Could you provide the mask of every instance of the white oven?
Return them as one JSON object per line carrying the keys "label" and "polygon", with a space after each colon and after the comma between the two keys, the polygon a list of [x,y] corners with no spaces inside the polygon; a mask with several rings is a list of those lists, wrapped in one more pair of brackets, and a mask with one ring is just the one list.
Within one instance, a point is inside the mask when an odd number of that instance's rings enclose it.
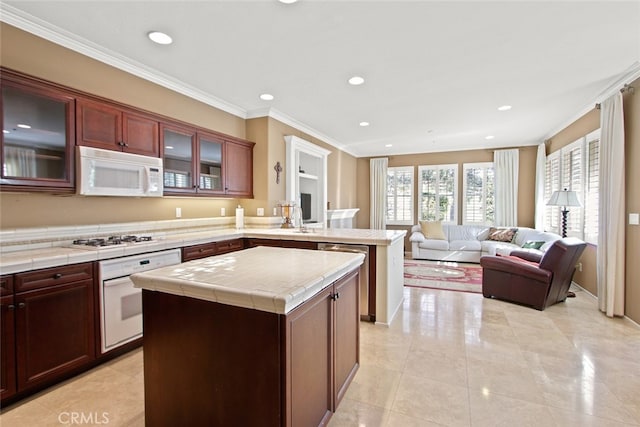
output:
{"label": "white oven", "polygon": [[101,352],[105,353],[119,346],[134,340],[142,336],[142,294],[141,289],[135,288],[129,276],[134,273],[146,271],[166,266],[178,264],[181,262],[181,249],[170,250],[99,261],[100,287]]}

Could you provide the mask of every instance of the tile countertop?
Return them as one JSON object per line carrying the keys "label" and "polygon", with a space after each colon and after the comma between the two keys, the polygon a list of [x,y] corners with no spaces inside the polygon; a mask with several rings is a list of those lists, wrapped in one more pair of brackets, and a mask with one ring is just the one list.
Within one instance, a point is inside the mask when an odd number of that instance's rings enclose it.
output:
{"label": "tile countertop", "polygon": [[286,314],[303,302],[309,299],[347,273],[357,268],[364,261],[364,255],[341,252],[318,252],[305,250],[273,247],[256,247],[223,255],[215,256],[135,274],[130,277],[137,288],[196,298],[230,305],[282,314]]}
{"label": "tile countertop", "polygon": [[[42,247],[8,251],[0,245],[0,274],[12,274],[32,270],[119,257],[218,241],[240,238],[257,238],[319,242],[374,245],[388,246],[405,236],[405,230],[339,229],[308,229],[308,232],[301,232],[297,229],[287,229],[273,228],[257,229],[213,228],[195,231],[176,230],[176,232],[150,233],[154,240],[148,242],[92,249],[69,247],[72,239],[63,244],[51,242],[39,243]],[[56,230],[38,229],[38,235],[45,235],[49,233],[60,233]],[[114,225],[109,233],[118,234]],[[10,236],[15,239],[12,231]]]}

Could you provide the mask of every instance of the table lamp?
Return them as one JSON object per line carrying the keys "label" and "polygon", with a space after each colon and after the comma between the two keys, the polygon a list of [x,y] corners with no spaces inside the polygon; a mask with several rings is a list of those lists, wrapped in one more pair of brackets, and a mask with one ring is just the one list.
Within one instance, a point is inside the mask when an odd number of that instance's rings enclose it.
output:
{"label": "table lamp", "polygon": [[567,237],[567,219],[568,211],[567,207],[580,207],[581,205],[578,199],[576,191],[569,191],[565,188],[564,190],[560,191],[554,191],[551,197],[547,203],[547,206],[562,206],[562,238]]}

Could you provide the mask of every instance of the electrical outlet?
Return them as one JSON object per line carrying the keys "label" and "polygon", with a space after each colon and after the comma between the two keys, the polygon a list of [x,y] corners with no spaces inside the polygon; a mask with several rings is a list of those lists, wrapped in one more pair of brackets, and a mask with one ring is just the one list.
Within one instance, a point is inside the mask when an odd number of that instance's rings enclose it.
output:
{"label": "electrical outlet", "polygon": [[180,207],[176,207],[175,212],[176,219],[177,218],[181,218],[182,214],[181,209]]}
{"label": "electrical outlet", "polygon": [[257,216],[264,216],[264,208],[257,208]]}
{"label": "electrical outlet", "polygon": [[226,210],[223,206],[220,210],[220,215],[224,217],[226,214]]}

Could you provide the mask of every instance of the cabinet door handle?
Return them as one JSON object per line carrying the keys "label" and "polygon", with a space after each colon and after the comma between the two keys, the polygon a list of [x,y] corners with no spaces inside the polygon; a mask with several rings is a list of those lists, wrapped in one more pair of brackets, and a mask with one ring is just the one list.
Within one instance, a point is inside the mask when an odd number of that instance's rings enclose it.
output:
{"label": "cabinet door handle", "polygon": [[23,308],[27,305],[26,304],[22,302],[18,304],[18,308]]}
{"label": "cabinet door handle", "polygon": [[333,301],[335,301],[340,298],[339,292],[338,292],[334,294],[330,294],[332,295],[330,296]]}
{"label": "cabinet door handle", "polygon": [[54,280],[55,279],[59,279],[63,277],[63,274],[59,273],[57,273],[53,275]]}
{"label": "cabinet door handle", "polygon": [[15,309],[15,305],[11,304],[9,306],[8,304],[8,308],[9,310],[13,310]]}

